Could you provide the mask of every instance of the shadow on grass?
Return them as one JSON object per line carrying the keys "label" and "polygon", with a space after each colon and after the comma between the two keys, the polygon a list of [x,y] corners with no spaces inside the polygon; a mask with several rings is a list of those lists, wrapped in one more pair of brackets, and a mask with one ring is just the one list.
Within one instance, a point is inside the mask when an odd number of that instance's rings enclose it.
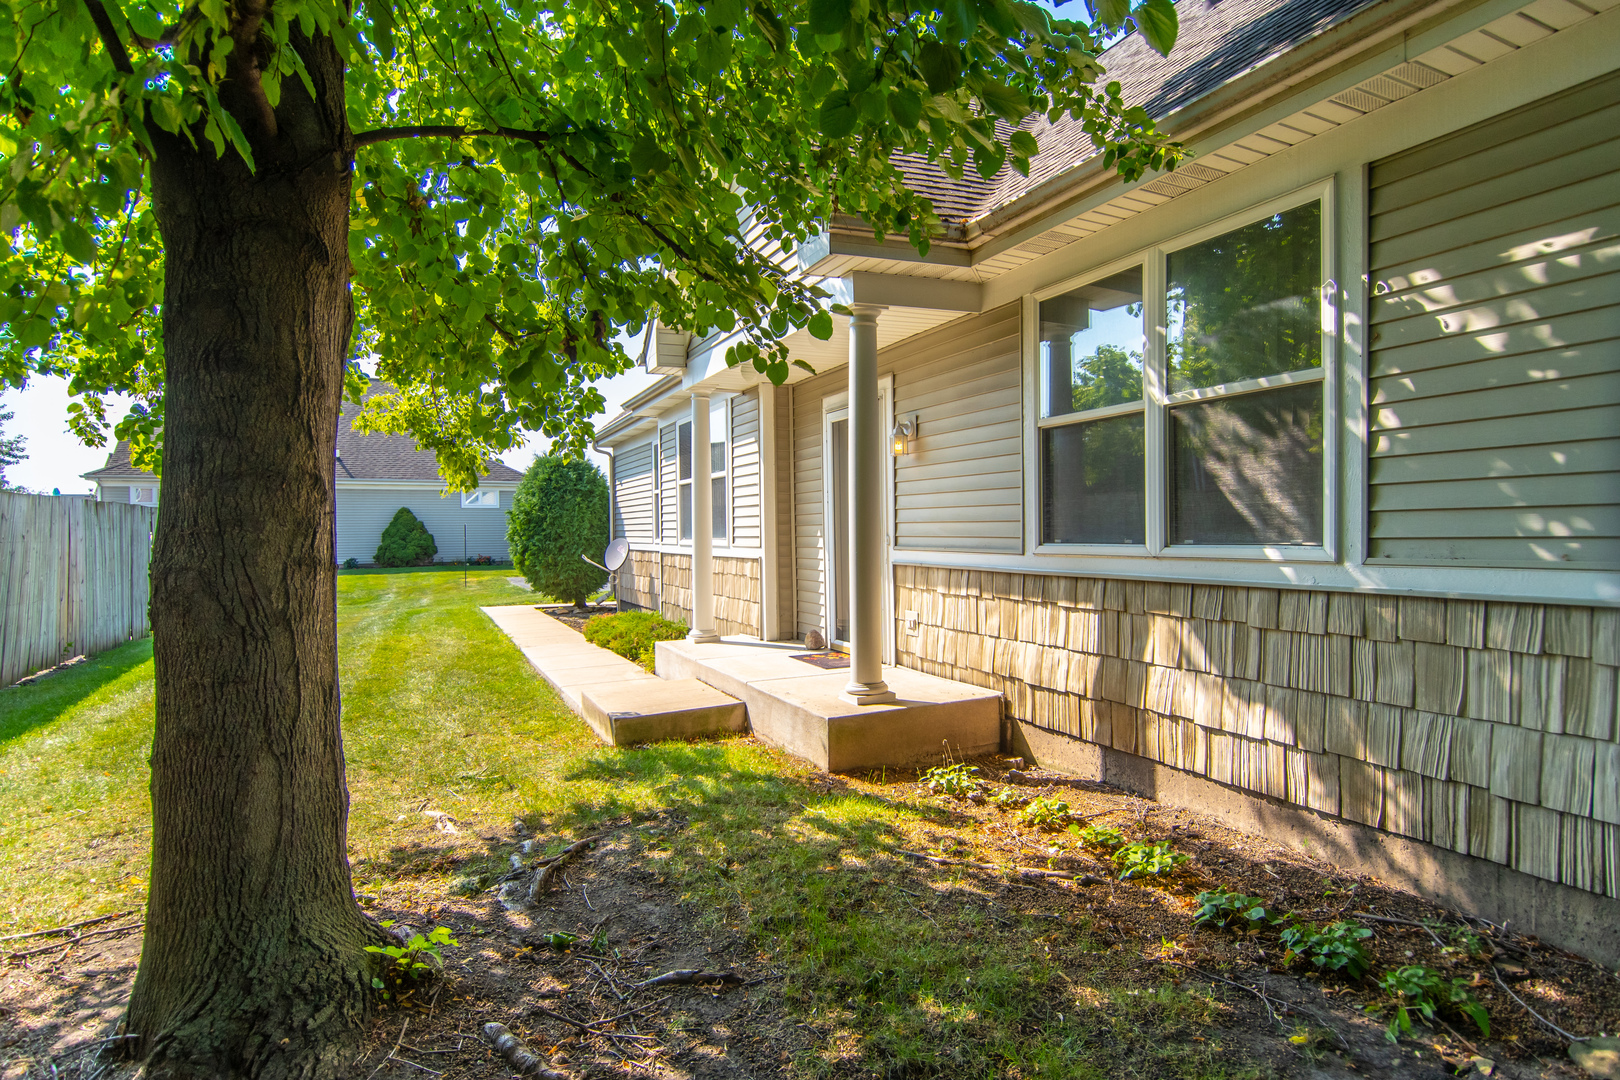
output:
{"label": "shadow on grass", "polygon": [[152,639],[148,637],[109,650],[84,663],[57,673],[30,685],[0,689],[0,747],[57,719],[127,673],[149,662],[152,657]]}

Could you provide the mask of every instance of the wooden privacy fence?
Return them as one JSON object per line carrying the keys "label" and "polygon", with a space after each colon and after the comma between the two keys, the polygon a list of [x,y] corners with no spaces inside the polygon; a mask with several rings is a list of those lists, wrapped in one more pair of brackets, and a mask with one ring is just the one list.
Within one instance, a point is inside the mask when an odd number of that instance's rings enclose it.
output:
{"label": "wooden privacy fence", "polygon": [[87,499],[0,492],[0,688],[76,654],[93,654],[147,634],[151,540],[157,508],[118,503],[102,503]]}

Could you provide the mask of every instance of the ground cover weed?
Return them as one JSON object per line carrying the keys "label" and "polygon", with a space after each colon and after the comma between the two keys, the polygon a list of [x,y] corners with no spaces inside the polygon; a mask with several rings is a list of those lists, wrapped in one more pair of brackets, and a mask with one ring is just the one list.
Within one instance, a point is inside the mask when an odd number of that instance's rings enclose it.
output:
{"label": "ground cover weed", "polygon": [[1114,852],[1113,859],[1122,881],[1138,877],[1163,876],[1172,873],[1177,866],[1188,860],[1188,856],[1174,852],[1168,841],[1148,842],[1138,841],[1124,845]]}
{"label": "ground cover weed", "polygon": [[1022,811],[1022,821],[1026,826],[1047,831],[1054,830],[1067,820],[1070,808],[1066,801],[1042,797],[1037,797],[1029,802]]}
{"label": "ground cover weed", "polygon": [[[384,973],[395,981],[420,979],[443,969],[442,948],[458,946],[449,927],[437,926],[426,934],[416,933],[401,944],[384,946],[367,946],[365,951],[391,958],[394,964]],[[387,996],[385,979],[374,977],[371,984]],[[380,925],[387,928],[394,926],[394,920],[384,920]]]}
{"label": "ground cover weed", "polygon": [[1326,972],[1341,972],[1351,979],[1360,979],[1368,969],[1371,960],[1361,942],[1372,936],[1372,930],[1344,921],[1337,921],[1320,928],[1310,922],[1287,927],[1280,936],[1285,949],[1285,963],[1297,957],[1308,961],[1319,970]]}
{"label": "ground cover weed", "polygon": [[1068,831],[1086,846],[1111,850],[1123,846],[1126,842],[1122,833],[1115,827],[1103,825],[1088,825],[1084,827],[1071,824]]}
{"label": "ground cover weed", "polygon": [[1397,1042],[1400,1035],[1411,1031],[1411,1010],[1416,1009],[1428,1023],[1434,1023],[1439,1008],[1449,1006],[1468,1016],[1485,1038],[1490,1034],[1488,1013],[1468,989],[1468,979],[1461,977],[1449,979],[1423,966],[1409,965],[1396,970],[1379,981],[1378,986],[1396,999],[1395,1012],[1384,1034],[1391,1043]]}
{"label": "ground cover weed", "polygon": [[966,797],[978,791],[982,785],[976,774],[976,770],[965,763],[955,763],[930,768],[923,774],[922,781],[934,794],[944,794],[957,797]]}
{"label": "ground cover weed", "polygon": [[1195,925],[1207,925],[1224,929],[1255,930],[1288,919],[1288,914],[1267,910],[1262,899],[1234,892],[1218,889],[1199,893],[1196,898],[1198,908],[1195,914]]}

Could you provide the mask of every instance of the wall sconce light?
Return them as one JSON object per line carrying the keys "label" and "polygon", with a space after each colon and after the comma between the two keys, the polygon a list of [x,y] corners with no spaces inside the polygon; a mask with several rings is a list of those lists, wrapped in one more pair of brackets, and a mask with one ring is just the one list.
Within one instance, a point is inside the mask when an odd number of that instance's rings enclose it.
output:
{"label": "wall sconce light", "polygon": [[896,423],[891,434],[891,450],[893,455],[897,457],[906,454],[909,449],[909,442],[916,432],[917,422],[915,418],[911,420],[903,420]]}

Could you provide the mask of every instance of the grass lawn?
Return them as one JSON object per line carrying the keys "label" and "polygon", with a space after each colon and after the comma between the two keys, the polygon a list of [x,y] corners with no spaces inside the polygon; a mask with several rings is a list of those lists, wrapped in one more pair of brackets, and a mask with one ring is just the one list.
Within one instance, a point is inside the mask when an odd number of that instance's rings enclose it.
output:
{"label": "grass lawn", "polygon": [[[602,747],[478,608],[534,599],[505,580],[509,570],[457,570],[346,571],[339,576],[339,636],[355,889],[372,910],[464,916],[462,952],[515,985],[522,977],[487,887],[506,870],[523,834],[555,852],[570,839],[602,831],[619,836],[620,880],[642,879],[694,933],[735,943],[735,954],[774,974],[760,994],[783,1035],[770,1074],[798,1076],[1105,1077],[1208,1078],[1269,1076],[1293,1050],[1253,1000],[1151,962],[1191,943],[1187,883],[1177,891],[1107,883],[1089,888],[1025,885],[958,866],[917,866],[901,849],[1039,866],[1052,839],[1006,815],[930,796],[909,777],[830,778],[749,738],[621,750]],[[135,642],[31,686],[0,691],[0,936],[142,906],[148,862],[148,754],[153,713],[151,643]],[[462,832],[438,836],[422,814],[429,807],[449,813]],[[1306,873],[1296,895],[1321,886]]]}

